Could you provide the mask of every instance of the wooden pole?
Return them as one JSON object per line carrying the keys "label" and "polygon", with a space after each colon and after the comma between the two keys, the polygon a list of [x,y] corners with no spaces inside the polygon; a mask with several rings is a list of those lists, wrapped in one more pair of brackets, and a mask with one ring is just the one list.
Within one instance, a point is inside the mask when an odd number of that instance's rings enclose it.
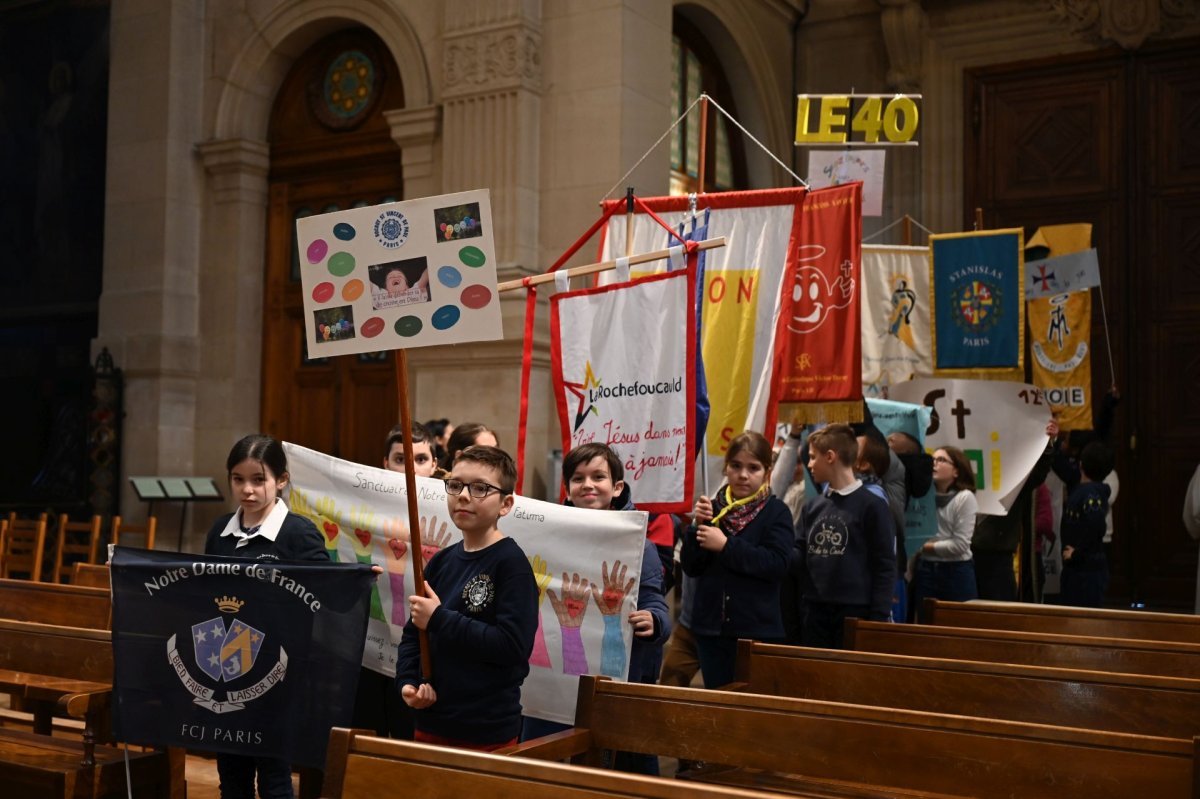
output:
{"label": "wooden pole", "polygon": [[625,255],[628,256],[632,255],[634,240],[634,187],[627,187],[626,200],[626,226],[625,249]]}
{"label": "wooden pole", "polygon": [[906,213],[903,218],[903,226],[902,241],[905,246],[912,246],[912,218]]}
{"label": "wooden pole", "polygon": [[[556,273],[550,272],[519,279],[505,281],[498,284],[497,289],[500,293],[521,289],[528,285],[533,286],[554,281]],[[606,261],[565,270],[570,278],[588,275],[609,270],[615,268],[615,261]],[[669,249],[664,249],[628,257],[631,266],[663,259],[669,257]],[[722,236],[697,242],[698,249],[702,251],[725,246],[728,240]]]}
{"label": "wooden pole", "polygon": [[[412,421],[408,393],[407,354],[405,349],[397,349],[395,353],[395,362],[397,389],[403,435],[403,444],[405,471],[404,475],[409,519],[410,555],[415,596],[425,596],[425,583],[423,573],[422,545],[417,502],[412,434]],[[433,674],[427,630],[418,630],[423,678],[427,681],[432,679]]]}
{"label": "wooden pole", "polygon": [[707,148],[708,95],[702,93],[700,108],[699,151],[698,178],[698,194],[705,193],[706,164]]}
{"label": "wooden pole", "polygon": [[981,207],[976,207],[974,214],[974,230],[979,231],[984,229],[983,224],[983,212]]}

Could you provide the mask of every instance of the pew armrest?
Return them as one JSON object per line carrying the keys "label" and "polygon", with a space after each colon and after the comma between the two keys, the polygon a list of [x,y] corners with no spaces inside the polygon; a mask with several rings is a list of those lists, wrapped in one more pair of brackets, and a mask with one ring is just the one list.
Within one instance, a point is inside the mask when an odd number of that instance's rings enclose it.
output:
{"label": "pew armrest", "polygon": [[501,755],[525,757],[544,760],[566,760],[587,753],[591,746],[592,736],[590,731],[586,729],[573,728],[495,751]]}

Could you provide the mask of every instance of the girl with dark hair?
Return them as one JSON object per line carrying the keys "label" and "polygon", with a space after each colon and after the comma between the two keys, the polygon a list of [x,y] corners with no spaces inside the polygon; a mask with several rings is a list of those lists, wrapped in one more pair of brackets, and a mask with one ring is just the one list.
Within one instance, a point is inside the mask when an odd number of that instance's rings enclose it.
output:
{"label": "girl with dark hair", "polygon": [[681,556],[683,571],[695,580],[690,617],[690,632],[694,635],[705,687],[713,690],[733,681],[737,639],[779,640],[784,636],[780,600],[780,586],[788,572],[794,537],[791,515],[786,505],[770,493],[769,476],[772,453],[770,443],[758,432],[746,431],[732,440],[726,453],[724,471],[726,483],[712,499],[701,495],[694,508],[694,523],[685,533]]}
{"label": "girl with dark hair", "polygon": [[[206,537],[205,554],[277,561],[329,561],[322,535],[308,519],[290,512],[281,496],[289,481],[286,456],[279,441],[266,435],[249,435],[237,442],[229,453],[226,464],[232,498],[239,504],[237,510],[216,520]],[[283,760],[218,753],[217,758],[221,797],[254,799],[256,773],[259,795],[265,799],[292,799],[291,764]]]}
{"label": "girl with dark hair", "polygon": [[921,549],[913,583],[913,604],[920,620],[924,621],[923,599],[927,597],[953,601],[975,600],[978,596],[970,542],[975,530],[978,505],[975,497],[976,481],[970,462],[961,449],[948,446],[935,451],[933,461],[933,482],[936,489],[938,528],[934,537],[926,541]]}
{"label": "girl with dark hair", "polygon": [[444,457],[440,461],[439,466],[448,472],[452,469],[455,457],[463,450],[473,445],[498,446],[498,437],[494,431],[482,423],[469,422],[455,426],[446,444]]}

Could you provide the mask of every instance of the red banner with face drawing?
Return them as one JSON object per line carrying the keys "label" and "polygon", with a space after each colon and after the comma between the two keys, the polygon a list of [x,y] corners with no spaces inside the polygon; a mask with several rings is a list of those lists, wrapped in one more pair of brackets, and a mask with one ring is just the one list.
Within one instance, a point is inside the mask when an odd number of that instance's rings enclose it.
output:
{"label": "red banner with face drawing", "polygon": [[791,247],[794,254],[784,278],[776,333],[775,364],[771,406],[780,422],[812,423],[862,420],[860,281],[861,261],[861,183],[852,183],[810,192],[803,200]]}

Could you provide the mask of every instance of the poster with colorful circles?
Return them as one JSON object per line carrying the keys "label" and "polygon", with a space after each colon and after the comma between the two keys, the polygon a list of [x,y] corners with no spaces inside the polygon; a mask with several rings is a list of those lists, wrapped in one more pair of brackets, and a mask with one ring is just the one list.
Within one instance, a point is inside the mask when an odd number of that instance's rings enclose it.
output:
{"label": "poster with colorful circles", "polygon": [[318,357],[497,339],[502,337],[492,219],[487,189],[350,209],[296,220],[309,354]]}

